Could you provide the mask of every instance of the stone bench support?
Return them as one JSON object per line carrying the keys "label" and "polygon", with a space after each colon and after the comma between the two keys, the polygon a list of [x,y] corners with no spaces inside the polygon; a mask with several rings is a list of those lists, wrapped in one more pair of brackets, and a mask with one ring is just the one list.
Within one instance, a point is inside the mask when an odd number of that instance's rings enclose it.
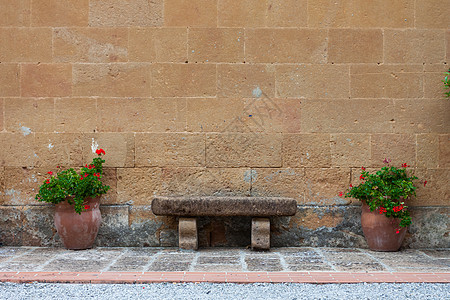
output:
{"label": "stone bench support", "polygon": [[179,247],[183,249],[198,249],[197,216],[252,216],[251,241],[251,247],[255,250],[266,250],[270,249],[270,216],[290,216],[295,215],[297,208],[295,199],[284,198],[254,197],[155,197],[152,202],[152,210],[155,215],[179,216]]}

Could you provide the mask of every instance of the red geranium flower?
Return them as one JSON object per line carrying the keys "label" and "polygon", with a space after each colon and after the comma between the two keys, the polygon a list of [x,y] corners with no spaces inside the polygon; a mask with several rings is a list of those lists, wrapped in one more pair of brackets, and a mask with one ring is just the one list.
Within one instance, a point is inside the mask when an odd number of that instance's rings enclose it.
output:
{"label": "red geranium flower", "polygon": [[428,181],[424,181],[424,188],[426,186],[427,182]]}
{"label": "red geranium flower", "polygon": [[49,184],[50,182],[50,180],[48,178],[46,181],[46,184]]}
{"label": "red geranium flower", "polygon": [[364,171],[367,169],[364,167],[360,168]]}
{"label": "red geranium flower", "polygon": [[84,206],[85,210],[90,209],[90,205],[86,205]]}
{"label": "red geranium flower", "polygon": [[340,197],[343,196],[343,192],[340,192],[339,195]]}
{"label": "red geranium flower", "polygon": [[409,167],[411,167],[405,163],[404,162],[401,166],[404,168]]}
{"label": "red geranium flower", "polygon": [[48,172],[47,173],[47,174],[52,175],[54,174],[52,173],[54,172],[50,171]]}
{"label": "red geranium flower", "polygon": [[97,149],[96,152],[96,154],[101,155],[101,154],[105,154],[105,151],[102,149]]}
{"label": "red geranium flower", "polygon": [[360,175],[360,180],[364,179],[364,176],[362,175]]}

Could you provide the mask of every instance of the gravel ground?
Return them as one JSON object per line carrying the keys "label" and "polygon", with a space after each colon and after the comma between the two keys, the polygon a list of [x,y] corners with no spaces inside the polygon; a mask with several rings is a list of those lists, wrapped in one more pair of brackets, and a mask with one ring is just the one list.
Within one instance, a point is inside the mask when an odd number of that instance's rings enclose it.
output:
{"label": "gravel ground", "polygon": [[52,284],[34,283],[28,284],[0,283],[0,299],[78,299],[183,299],[281,299],[285,300],[304,299],[419,299],[450,299],[450,284],[413,283],[401,284],[382,283],[360,284],[272,284],[268,283],[246,284],[185,283],[131,284]]}

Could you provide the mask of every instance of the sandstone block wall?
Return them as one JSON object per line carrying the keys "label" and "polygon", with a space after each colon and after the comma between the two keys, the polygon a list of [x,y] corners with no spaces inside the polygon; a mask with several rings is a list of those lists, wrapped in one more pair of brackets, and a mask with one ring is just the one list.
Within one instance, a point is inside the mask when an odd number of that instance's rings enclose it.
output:
{"label": "sandstone block wall", "polygon": [[[444,0],[332,0],[14,0],[0,0],[0,241],[5,245],[61,245],[52,223],[53,209],[33,199],[48,170],[56,171],[56,166],[79,167],[91,159],[93,144],[106,150],[106,181],[112,188],[102,201],[103,223],[97,243],[108,246],[174,246],[177,242],[177,219],[152,215],[150,204],[153,195],[190,195],[289,196],[298,200],[297,216],[272,220],[272,246],[366,246],[360,227],[358,202],[337,196],[351,184],[358,183],[360,167],[379,168],[386,157],[397,165],[406,162],[421,179],[417,197],[411,200],[413,220],[405,247],[448,247],[450,227],[450,101],[444,98],[442,80],[450,59],[450,0]],[[250,244],[250,218],[199,218],[199,246],[245,246]]]}

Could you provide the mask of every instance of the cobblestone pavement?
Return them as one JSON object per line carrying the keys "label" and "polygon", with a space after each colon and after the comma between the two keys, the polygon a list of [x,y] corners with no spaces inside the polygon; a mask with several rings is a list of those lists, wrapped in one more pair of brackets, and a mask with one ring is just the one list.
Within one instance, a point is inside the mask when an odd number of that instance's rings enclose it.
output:
{"label": "cobblestone pavement", "polygon": [[180,250],[176,248],[97,248],[80,251],[75,251],[58,248],[24,247],[0,247],[0,272],[7,272],[106,272],[110,271],[127,272],[147,272],[151,271],[168,272],[178,271],[185,272],[193,272],[197,271],[206,272],[278,272],[307,271],[350,272],[450,272],[450,249],[438,250],[405,250],[398,252],[376,252],[365,249],[323,248],[273,248],[267,252],[256,252],[248,249],[230,248],[208,248],[195,251]]}

